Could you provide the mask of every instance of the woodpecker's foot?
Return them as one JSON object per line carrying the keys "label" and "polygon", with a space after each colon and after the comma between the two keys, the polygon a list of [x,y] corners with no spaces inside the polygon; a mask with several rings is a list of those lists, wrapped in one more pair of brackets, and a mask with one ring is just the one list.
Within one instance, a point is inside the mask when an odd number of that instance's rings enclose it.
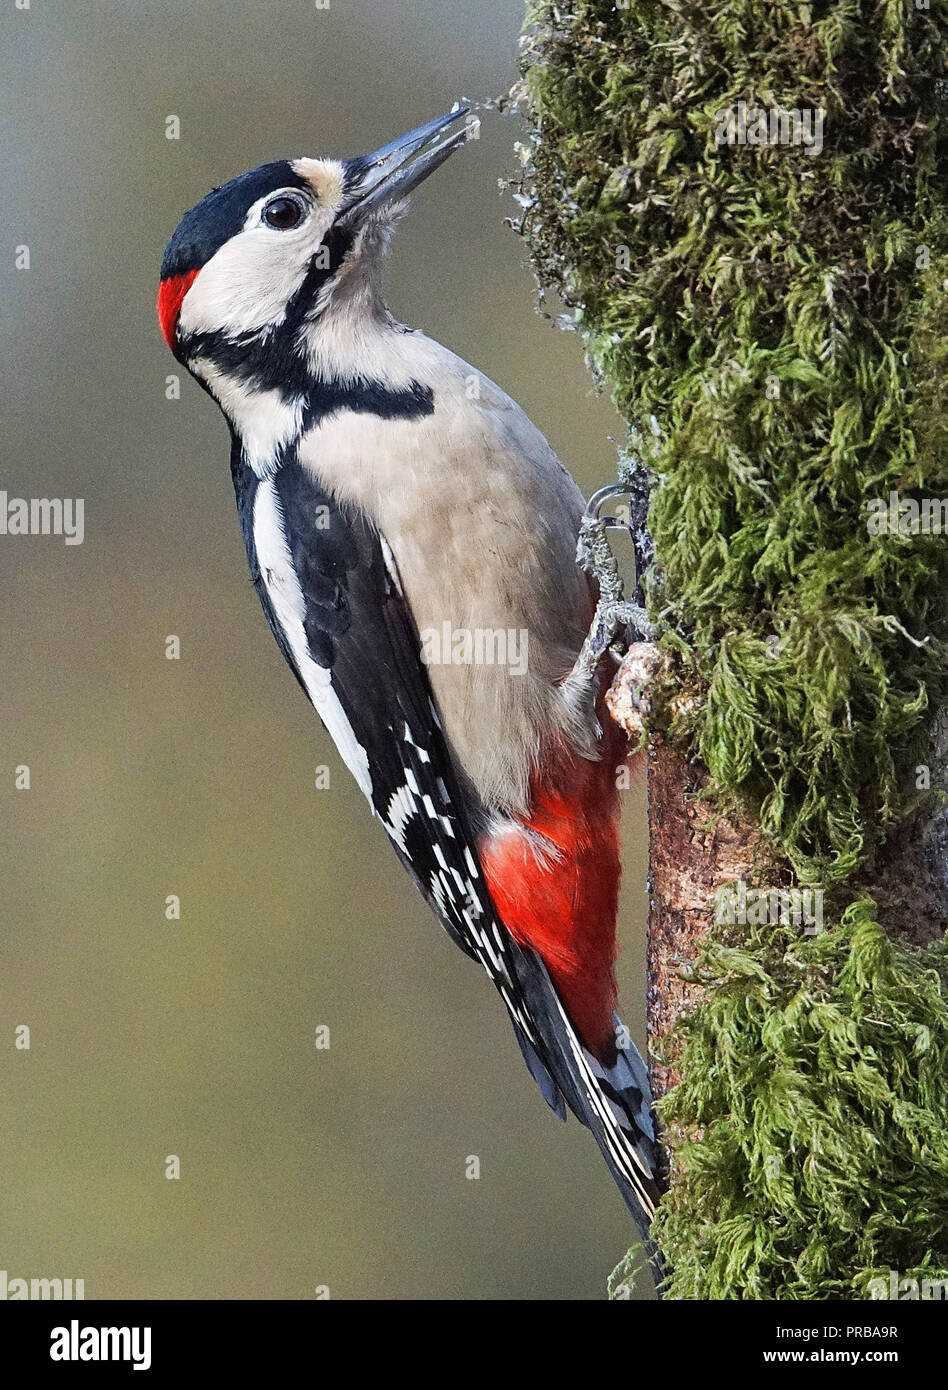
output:
{"label": "woodpecker's foot", "polygon": [[[580,702],[595,698],[598,668],[603,657],[611,648],[618,660],[631,643],[654,640],[654,629],[643,606],[624,599],[622,578],[607,538],[608,530],[629,528],[614,517],[601,515],[601,508],[608,499],[628,493],[628,488],[620,484],[610,484],[599,489],[589,500],[581,524],[577,550],[577,562],[589,573],[593,574],[598,584],[600,597],[590,629],[565,684]],[[640,593],[637,571],[634,592]]]}
{"label": "woodpecker's foot", "polygon": [[633,643],[654,641],[655,631],[644,608],[632,602],[614,601],[599,604],[589,631],[566,683],[570,685],[590,686],[594,683],[600,662],[611,647],[618,658]]}
{"label": "woodpecker's foot", "polygon": [[[615,634],[612,645],[621,643],[623,649],[634,642],[654,641],[656,633],[644,607],[631,601],[621,601],[607,606],[606,621],[614,624]],[[624,637],[622,629],[627,630]]]}

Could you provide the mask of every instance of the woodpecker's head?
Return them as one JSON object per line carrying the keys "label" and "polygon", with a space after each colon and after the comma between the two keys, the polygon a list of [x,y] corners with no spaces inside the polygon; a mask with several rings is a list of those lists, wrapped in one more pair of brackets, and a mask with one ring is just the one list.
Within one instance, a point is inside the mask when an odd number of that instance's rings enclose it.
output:
{"label": "woodpecker's head", "polygon": [[374,270],[408,194],[465,142],[467,108],[459,105],[448,114],[419,127],[366,157],[344,160],[302,158],[267,163],[215,189],[185,214],[164,252],[157,310],[164,337],[177,357],[207,383],[221,373],[255,379],[260,386],[267,374],[261,359],[265,353],[285,379],[301,349],[301,337],[314,331],[336,296],[372,283]]}

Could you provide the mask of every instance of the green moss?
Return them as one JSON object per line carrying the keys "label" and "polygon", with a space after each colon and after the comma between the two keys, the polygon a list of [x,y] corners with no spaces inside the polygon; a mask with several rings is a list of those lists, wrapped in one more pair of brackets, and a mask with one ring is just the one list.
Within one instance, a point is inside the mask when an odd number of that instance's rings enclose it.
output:
{"label": "green moss", "polygon": [[[926,497],[948,496],[948,414],[945,410],[948,282],[948,121],[935,76],[945,73],[948,0],[933,0],[930,12],[892,4],[724,0],[672,6],[647,0],[622,10],[600,0],[552,10],[542,3],[530,12],[540,26],[525,60],[525,108],[536,125],[524,226],[540,279],[577,307],[592,364],[609,382],[642,461],[658,476],[649,522],[662,567],[648,585],[653,614],[687,636],[708,693],[695,737],[719,795],[750,809],[807,881],[846,876],[906,807],[906,785],[898,757],[945,681],[944,593],[948,548],[941,536],[902,539],[867,534],[865,503],[894,491]],[[826,109],[823,150],[715,145],[716,113],[738,103]],[[919,246],[928,247],[928,270],[916,268]]]}
{"label": "green moss", "polygon": [[[574,0],[564,5],[532,4],[521,107],[534,128],[525,152],[523,229],[541,282],[575,308],[593,372],[608,384],[630,427],[630,449],[655,479],[648,521],[660,562],[646,577],[650,611],[700,700],[670,731],[705,760],[711,796],[761,827],[791,877],[836,886],[842,904],[855,896],[847,882],[916,798],[913,767],[933,708],[948,700],[948,539],[868,534],[866,503],[877,498],[948,496],[948,0],[921,11],[901,0],[699,0]],[[864,903],[817,942],[755,941],[741,947],[760,973],[729,975],[688,1025],[684,1082],[671,1103],[678,1125],[707,1135],[680,1152],[684,1170],[661,1221],[678,1294],[825,1297],[859,1289],[872,1267],[948,1264],[942,1197],[944,1153],[935,1135],[948,1116],[923,1064],[902,1076],[906,1051],[890,1024],[873,1036],[868,1017],[911,980],[929,980],[927,956],[887,955]],[[823,150],[716,144],[717,114],[738,105],[824,111]],[[822,1185],[786,1156],[805,1134],[785,1117],[783,1043],[795,1058],[787,1094],[809,1118],[851,1099],[859,1119],[829,1121],[826,1136],[871,1195],[844,1178]],[[817,1038],[828,1007],[859,1036],[836,1051],[817,1040],[802,1062],[788,1020]],[[906,1015],[940,1038],[942,1000],[932,984]],[[786,1162],[778,1181],[759,1175],[772,1120],[774,1106]],[[899,1183],[916,1207],[903,1210],[912,1237],[896,1237]],[[734,1031],[721,1067],[712,1042],[729,1017]],[[853,980],[869,958],[878,974],[858,993]],[[764,1126],[740,1132],[751,1105]],[[782,1041],[753,1054],[774,1029]],[[757,1012],[741,1014],[741,988]]]}
{"label": "green moss", "polygon": [[869,1281],[895,1269],[901,1276],[948,1278],[948,1108],[945,1097],[948,1068],[948,951],[943,944],[920,952],[893,943],[877,924],[870,900],[852,903],[835,927],[811,938],[791,929],[756,928],[744,940],[717,927],[704,941],[699,969],[707,990],[706,1003],[687,1018],[681,1034],[681,1082],[661,1104],[664,1121],[682,1132],[675,1146],[681,1173],[661,1206],[656,1233],[673,1270],[667,1296],[682,1298],[839,1299],[868,1296]]}

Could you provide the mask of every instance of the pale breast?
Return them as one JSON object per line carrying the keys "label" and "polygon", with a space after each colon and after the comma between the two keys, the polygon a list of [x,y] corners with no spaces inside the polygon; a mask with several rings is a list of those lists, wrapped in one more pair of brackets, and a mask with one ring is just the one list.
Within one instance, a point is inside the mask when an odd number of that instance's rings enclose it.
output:
{"label": "pale breast", "polygon": [[400,368],[432,391],[432,412],[398,420],[345,409],[327,417],[300,440],[299,459],[340,501],[360,505],[375,523],[390,548],[419,630],[432,684],[452,751],[486,806],[515,812],[526,810],[530,770],[542,735],[557,728],[584,751],[594,752],[592,730],[581,728],[558,688],[581,645],[592,610],[588,581],[575,565],[576,538],[583,503],[581,493],[540,434],[516,404],[470,366],[420,334],[400,335]]}

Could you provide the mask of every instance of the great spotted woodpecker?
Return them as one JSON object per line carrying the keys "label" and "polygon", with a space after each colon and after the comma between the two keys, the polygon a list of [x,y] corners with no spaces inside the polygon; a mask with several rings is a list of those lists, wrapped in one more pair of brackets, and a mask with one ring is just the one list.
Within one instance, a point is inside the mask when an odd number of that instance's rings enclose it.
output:
{"label": "great spotted woodpecker", "polygon": [[[379,268],[406,195],[465,142],[467,109],[460,106],[364,158],[283,160],[263,165],[213,190],[183,217],[164,254],[158,303],[161,328],[174,354],[218,403],[230,425],[232,474],[251,575],[273,635],[407,869],[452,939],[484,967],[506,1004],[522,1054],[549,1105],[563,1119],[568,1107],[591,1130],[644,1236],[658,1196],[657,1157],[646,1069],[614,1014],[615,927],[619,878],[617,767],[623,741],[602,710],[597,679],[575,679],[574,662],[596,608],[595,590],[575,561],[583,498],[551,448],[514,401],[452,352],[393,320],[380,295]],[[524,634],[526,661],[518,664],[458,659],[455,642],[436,660],[423,647],[423,633]]]}

